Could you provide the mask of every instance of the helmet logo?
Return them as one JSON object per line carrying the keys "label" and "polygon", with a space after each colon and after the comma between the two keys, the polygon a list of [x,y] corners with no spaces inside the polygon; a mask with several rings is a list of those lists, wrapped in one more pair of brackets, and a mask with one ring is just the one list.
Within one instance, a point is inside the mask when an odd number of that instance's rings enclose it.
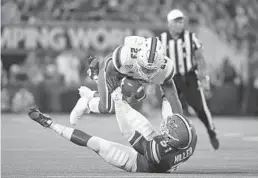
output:
{"label": "helmet logo", "polygon": [[[175,120],[169,120],[167,124],[167,127],[169,127],[168,130],[169,133],[169,130],[172,130],[176,132],[175,129],[177,129],[178,126],[175,122]],[[179,139],[174,137],[173,135],[169,134],[169,135],[173,140],[178,141],[179,141]]]}

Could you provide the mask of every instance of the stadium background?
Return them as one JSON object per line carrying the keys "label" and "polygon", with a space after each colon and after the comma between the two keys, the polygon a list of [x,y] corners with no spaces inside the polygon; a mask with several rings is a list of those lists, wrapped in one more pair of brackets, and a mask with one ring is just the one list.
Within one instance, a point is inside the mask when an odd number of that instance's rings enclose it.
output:
{"label": "stadium background", "polygon": [[[24,112],[28,106],[37,105],[43,112],[70,112],[79,97],[77,89],[80,85],[86,85],[96,90],[94,83],[86,76],[87,64],[87,57],[91,55],[103,57],[109,53],[117,46],[123,43],[123,37],[130,35],[136,35],[149,36],[158,35],[166,29],[166,15],[173,8],[181,9],[187,17],[187,28],[197,33],[204,46],[204,52],[209,68],[209,74],[211,78],[211,85],[205,87],[209,107],[213,115],[258,115],[258,48],[257,39],[258,21],[257,17],[258,5],[256,0],[141,0],[76,0],[72,1],[64,0],[1,0],[2,17],[1,32],[1,105],[2,112]],[[157,97],[147,97],[148,102],[140,106],[144,112],[148,112],[153,108],[160,106],[159,95],[155,86],[148,86],[146,93]]]}
{"label": "stadium background", "polygon": [[[140,177],[209,178],[219,178],[258,177],[258,132],[257,128],[258,102],[258,56],[257,35],[258,25],[257,20],[258,4],[257,0],[72,0],[1,0],[1,17],[1,111],[1,177],[5,178],[22,177],[66,177],[70,178],[81,177],[119,177]],[[195,117],[188,117],[195,127],[198,135],[198,143],[194,155],[173,174],[147,174],[143,173],[135,174],[125,172],[111,166],[85,147],[78,147],[63,139],[47,129],[43,129],[27,117],[26,108],[35,103],[41,110],[50,114],[57,123],[69,126],[69,112],[78,98],[77,88],[81,85],[89,85],[93,89],[97,87],[86,76],[87,63],[86,59],[90,55],[104,56],[117,46],[123,43],[123,37],[134,34],[147,36],[157,35],[166,28],[166,13],[173,8],[180,8],[188,17],[188,27],[196,33],[204,45],[204,53],[208,63],[211,80],[211,87],[206,86],[206,94],[210,108],[214,116],[214,120],[220,141],[220,149],[214,152],[203,124]],[[86,115],[75,127],[90,134],[116,142],[129,145],[120,133],[114,115]],[[161,119],[159,114],[149,112],[155,107],[160,107],[158,97],[149,97],[142,107],[143,112],[151,114],[150,121],[157,129]],[[146,91],[150,95],[158,94],[152,85]]]}

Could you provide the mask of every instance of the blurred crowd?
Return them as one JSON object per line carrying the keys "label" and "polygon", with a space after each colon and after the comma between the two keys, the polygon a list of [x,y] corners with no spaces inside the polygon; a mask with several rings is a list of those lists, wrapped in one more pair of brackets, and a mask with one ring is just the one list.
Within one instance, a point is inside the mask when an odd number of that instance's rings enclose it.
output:
{"label": "blurred crowd", "polygon": [[256,30],[258,29],[258,20],[257,18],[258,4],[256,0],[194,0],[190,1],[186,0],[72,0],[74,1],[66,0],[2,0],[2,23],[11,23],[24,21],[31,23],[46,21],[60,20],[65,21],[72,21],[107,20],[117,21],[140,22],[148,22],[163,25],[166,21],[166,14],[173,8],[179,8],[185,12],[191,22],[202,24],[209,27],[218,33],[221,37],[229,42],[239,49],[243,48],[248,45],[247,36],[249,33],[256,34]]}
{"label": "blurred crowd", "polygon": [[[64,110],[60,104],[60,94],[71,91],[75,91],[75,95],[74,100],[76,100],[77,88],[85,83],[93,89],[97,89],[94,83],[86,74],[88,68],[88,64],[86,58],[85,53],[69,51],[65,51],[60,53],[31,52],[25,55],[16,56],[17,60],[15,64],[10,64],[8,60],[8,56],[2,56],[3,64],[1,60],[1,79],[2,107],[2,111],[9,111],[18,112],[31,105],[42,105],[40,107],[47,111],[59,111]],[[25,105],[24,101],[28,101]]]}

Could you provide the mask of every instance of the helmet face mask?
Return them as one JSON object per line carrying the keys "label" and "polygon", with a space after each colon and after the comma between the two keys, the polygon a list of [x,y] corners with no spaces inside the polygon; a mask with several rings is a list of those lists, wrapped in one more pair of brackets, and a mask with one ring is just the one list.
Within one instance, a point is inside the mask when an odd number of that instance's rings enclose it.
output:
{"label": "helmet face mask", "polygon": [[156,38],[149,38],[141,45],[137,54],[137,68],[139,73],[143,78],[148,80],[152,78],[158,73],[161,68],[162,65],[164,65],[165,59],[164,61],[165,55],[165,49],[161,41]]}

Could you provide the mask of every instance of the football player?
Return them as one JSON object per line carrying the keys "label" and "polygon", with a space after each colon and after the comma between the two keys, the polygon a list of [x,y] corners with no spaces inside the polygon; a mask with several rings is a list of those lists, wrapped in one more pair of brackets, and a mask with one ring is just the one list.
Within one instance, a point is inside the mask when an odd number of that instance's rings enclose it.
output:
{"label": "football player", "polygon": [[[44,127],[48,128],[77,145],[86,147],[95,152],[107,162],[114,166],[129,172],[164,172],[173,171],[182,163],[189,159],[193,155],[197,141],[197,136],[194,128],[188,120],[179,114],[173,114],[171,106],[164,96],[161,110],[163,118],[161,122],[160,133],[157,133],[149,122],[148,123],[149,128],[152,129],[152,135],[149,135],[148,140],[145,136],[144,133],[139,130],[135,129],[132,123],[134,123],[142,117],[144,123],[147,119],[129,105],[127,101],[132,101],[131,98],[138,98],[133,94],[137,93],[140,94],[142,89],[138,82],[138,81],[126,78],[122,79],[121,85],[119,88],[119,82],[112,77],[106,80],[108,89],[111,94],[114,101],[117,121],[120,129],[124,137],[128,140],[132,147],[127,146],[109,141],[96,136],[92,136],[82,131],[59,124],[54,122],[50,117],[43,114],[37,109],[30,109],[29,113],[29,117]],[[137,87],[132,89],[130,85],[135,84]]]}
{"label": "football player", "polygon": [[[89,76],[98,83],[98,92],[91,90],[84,86],[79,88],[80,97],[70,115],[70,124],[75,125],[80,117],[85,113],[95,112],[96,113],[114,113],[114,104],[111,98],[111,94],[108,90],[106,82],[108,78],[112,77],[119,81],[124,77],[129,77],[136,80],[141,81],[141,83],[152,83],[159,84],[168,100],[174,109],[175,113],[182,114],[182,107],[177,94],[176,88],[173,81],[174,69],[173,60],[168,59],[165,55],[165,49],[160,40],[154,37],[145,39],[146,38],[135,36],[125,37],[124,45],[116,48],[113,53],[104,60],[99,62],[96,58],[91,58],[90,63]],[[141,101],[139,100],[135,102]]]}

